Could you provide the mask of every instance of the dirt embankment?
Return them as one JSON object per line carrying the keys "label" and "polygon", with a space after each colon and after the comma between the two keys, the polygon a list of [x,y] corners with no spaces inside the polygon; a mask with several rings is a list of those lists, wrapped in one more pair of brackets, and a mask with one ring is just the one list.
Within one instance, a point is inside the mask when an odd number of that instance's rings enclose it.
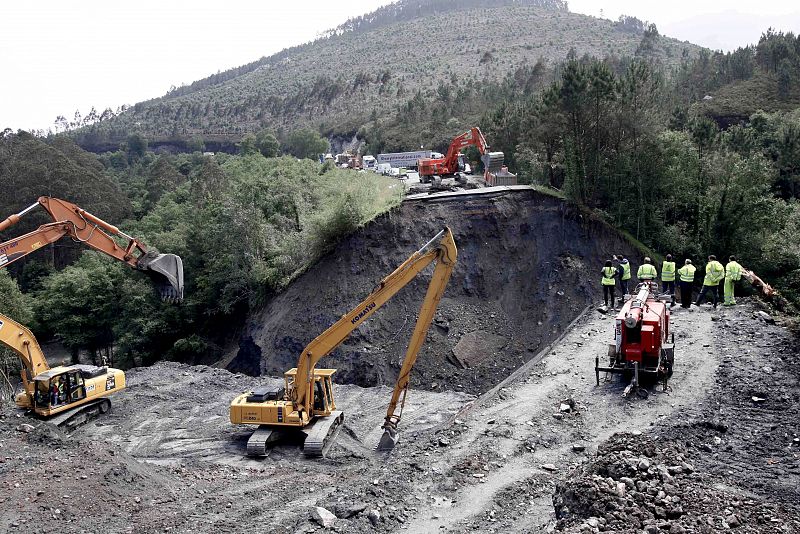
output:
{"label": "dirt embankment", "polygon": [[[451,389],[480,394],[496,384],[554,339],[598,295],[597,272],[611,253],[635,254],[633,247],[610,227],[589,219],[565,202],[530,190],[500,194],[406,202],[397,210],[383,217],[346,239],[256,315],[252,316],[239,344],[239,352],[228,369],[279,376],[294,365],[304,346],[371,292],[379,281],[446,225],[452,229],[459,251],[458,262],[412,376],[412,387],[427,389]],[[429,268],[358,330],[321,365],[338,368],[337,381],[365,386],[393,384],[433,268]],[[457,359],[471,363],[465,370]]]}

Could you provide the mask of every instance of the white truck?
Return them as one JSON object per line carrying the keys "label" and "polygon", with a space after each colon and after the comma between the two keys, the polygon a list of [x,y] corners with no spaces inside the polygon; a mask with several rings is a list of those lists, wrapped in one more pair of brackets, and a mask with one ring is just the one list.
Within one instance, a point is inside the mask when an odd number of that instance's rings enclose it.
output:
{"label": "white truck", "polygon": [[377,163],[375,157],[370,155],[367,155],[362,158],[362,165],[363,169],[372,171],[376,171]]}

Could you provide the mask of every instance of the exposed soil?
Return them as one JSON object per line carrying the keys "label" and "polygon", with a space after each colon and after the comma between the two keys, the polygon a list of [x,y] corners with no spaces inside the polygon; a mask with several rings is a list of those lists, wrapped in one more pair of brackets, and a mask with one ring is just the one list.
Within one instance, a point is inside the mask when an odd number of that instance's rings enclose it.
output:
{"label": "exposed soil", "polygon": [[[255,378],[206,367],[164,363],[129,372],[130,388],[115,397],[112,412],[69,437],[3,407],[0,426],[0,528],[17,532],[184,532],[307,532],[324,529],[311,515],[318,505],[337,515],[329,529],[340,532],[532,532],[562,530],[568,532],[717,532],[730,529],[746,532],[800,532],[800,430],[796,416],[800,398],[795,340],[782,326],[766,324],[747,301],[735,309],[678,311],[673,315],[676,335],[676,367],[669,392],[652,391],[648,399],[620,397],[625,384],[618,379],[594,386],[594,355],[604,352],[611,330],[611,319],[591,310],[550,350],[546,350],[477,400],[463,393],[411,391],[397,448],[388,455],[373,452],[390,389],[339,385],[335,394],[346,413],[346,425],[327,460],[306,460],[295,442],[278,445],[265,460],[244,458],[247,428],[228,425],[227,404],[236,393],[275,379]],[[16,429],[23,421],[36,427],[30,434]]]}
{"label": "exposed soil", "polygon": [[[345,240],[267,306],[252,317],[240,341],[237,356],[227,368],[252,374],[259,369],[263,374],[279,376],[294,365],[304,346],[368,295],[382,279],[445,226],[452,228],[459,253],[457,265],[412,375],[412,386],[424,389],[452,389],[478,394],[493,387],[549,343],[597,296],[597,271],[613,253],[623,253],[633,260],[637,256],[629,243],[605,224],[589,219],[564,201],[529,190],[489,194],[407,201],[397,210],[377,220]],[[336,381],[367,386],[394,383],[432,271],[431,267],[384,306],[321,365],[338,368]],[[453,350],[474,355],[464,370]],[[474,338],[484,341],[475,347]]]}
{"label": "exposed soil", "polygon": [[[447,223],[453,228],[460,251],[460,260],[420,359],[400,426],[400,442],[391,453],[375,453],[390,387],[336,384],[336,403],[346,413],[344,427],[326,459],[305,460],[296,437],[272,448],[267,459],[248,459],[244,453],[251,428],[229,425],[228,404],[239,393],[277,380],[208,367],[165,363],[128,372],[128,389],[114,397],[112,412],[68,436],[3,404],[0,410],[0,530],[25,533],[120,532],[309,532],[327,529],[339,532],[671,532],[800,532],[800,364],[795,337],[747,298],[734,308],[674,310],[671,323],[676,337],[676,366],[668,391],[652,390],[647,398],[621,398],[625,383],[618,377],[595,385],[594,362],[612,340],[612,318],[585,307],[598,298],[595,268],[611,252],[632,253],[613,232],[555,200],[529,192],[445,201],[411,202],[352,237],[302,277],[251,322],[235,364],[277,376],[293,365],[302,347],[372,289],[372,285]],[[421,279],[405,290],[358,331],[329,361],[345,381],[363,384],[391,384],[427,280]]]}

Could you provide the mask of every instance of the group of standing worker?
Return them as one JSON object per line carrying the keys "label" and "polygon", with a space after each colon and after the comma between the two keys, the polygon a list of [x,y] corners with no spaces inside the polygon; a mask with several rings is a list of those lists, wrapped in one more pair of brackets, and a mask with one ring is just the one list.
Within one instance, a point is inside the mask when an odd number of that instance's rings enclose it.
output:
{"label": "group of standing worker", "polygon": [[[714,255],[709,255],[705,270],[705,276],[701,290],[694,304],[699,307],[710,295],[715,310],[720,299],[719,286],[722,281],[724,292],[723,301],[724,305],[735,305],[734,288],[736,282],[742,278],[743,269],[734,256],[730,256],[727,264],[724,268]],[[677,269],[672,255],[668,254],[662,264],[661,275],[662,293],[671,295],[673,306],[675,302],[676,280],[680,285],[681,308],[690,308],[692,303],[692,294],[696,268],[690,259],[686,259],[683,266]],[[606,261],[601,273],[605,308],[616,309],[616,287],[618,281],[623,299],[629,290],[628,284],[632,277],[630,261],[622,255],[614,255],[612,259]],[[646,256],[637,271],[638,282],[658,280],[658,271],[650,258]]]}

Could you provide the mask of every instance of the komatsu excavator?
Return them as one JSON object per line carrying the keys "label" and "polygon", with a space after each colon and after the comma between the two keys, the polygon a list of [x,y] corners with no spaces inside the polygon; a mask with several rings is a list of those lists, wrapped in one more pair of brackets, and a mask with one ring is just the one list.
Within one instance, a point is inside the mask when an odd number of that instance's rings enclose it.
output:
{"label": "komatsu excavator", "polygon": [[462,169],[459,160],[460,151],[468,146],[475,146],[481,154],[481,159],[484,164],[485,170],[484,175],[486,179],[492,174],[500,171],[504,163],[504,152],[489,152],[489,147],[484,136],[477,126],[468,131],[454,138],[449,147],[447,154],[442,158],[435,159],[425,158],[418,160],[420,182],[429,182],[440,183],[443,177],[455,176],[457,181],[464,183],[464,178],[461,173]]}
{"label": "komatsu excavator", "polygon": [[332,444],[344,416],[343,412],[336,409],[332,380],[335,369],[315,369],[317,362],[329,354],[374,313],[427,266],[436,261],[435,268],[419,313],[391,398],[383,426],[384,432],[378,445],[378,450],[388,450],[393,448],[398,438],[397,428],[402,414],[412,369],[456,262],[457,250],[450,228],[445,228],[384,279],[370,295],[310,343],[302,352],[295,367],[284,373],[284,388],[260,388],[240,395],[233,400],[230,407],[230,419],[233,424],[259,425],[247,442],[247,455],[252,456],[266,456],[268,444],[279,438],[282,431],[297,429],[305,433],[304,454],[309,457],[324,456]]}
{"label": "komatsu excavator", "polygon": [[[0,313],[0,342],[18,355],[22,363],[21,375],[23,388],[14,400],[19,407],[28,410],[56,425],[69,428],[79,425],[95,414],[108,412],[110,401],[107,397],[125,387],[125,375],[122,370],[82,364],[50,368],[42,349],[29,329]],[[180,302],[183,298],[183,269],[181,257],[171,254],[159,254],[154,250],[148,250],[143,243],[70,202],[48,197],[40,197],[37,202],[24,210],[0,222],[0,232],[19,222],[21,218],[39,206],[43,207],[55,221],[22,236],[0,243],[0,268],[4,268],[46,245],[67,236],[149,275],[153,281],[162,299],[169,302]],[[115,237],[128,241],[124,246],[119,244]]]}

